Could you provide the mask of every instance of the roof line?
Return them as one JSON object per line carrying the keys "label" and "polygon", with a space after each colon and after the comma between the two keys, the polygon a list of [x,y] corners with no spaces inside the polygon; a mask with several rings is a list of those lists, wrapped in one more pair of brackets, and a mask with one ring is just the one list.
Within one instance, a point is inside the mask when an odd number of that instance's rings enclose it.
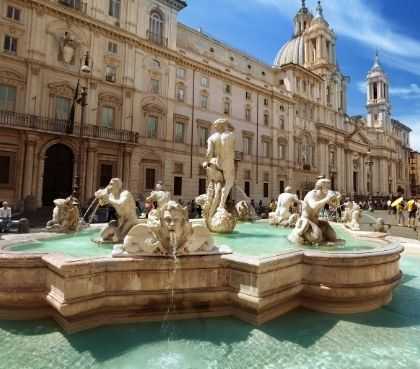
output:
{"label": "roof line", "polygon": [[273,66],[241,50],[229,45],[229,44],[223,41],[217,39],[208,33],[203,31],[202,29],[198,30],[186,25],[182,22],[178,22],[178,25],[185,28],[186,29],[207,39],[227,49],[229,49],[234,52],[240,54],[244,57],[250,60],[262,65],[267,68],[271,69]]}

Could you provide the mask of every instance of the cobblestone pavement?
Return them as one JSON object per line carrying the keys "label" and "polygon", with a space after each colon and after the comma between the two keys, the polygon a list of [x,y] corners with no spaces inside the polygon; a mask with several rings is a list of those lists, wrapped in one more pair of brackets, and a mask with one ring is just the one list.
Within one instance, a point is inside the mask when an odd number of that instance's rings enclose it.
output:
{"label": "cobblestone pavement", "polygon": [[373,212],[363,211],[362,230],[372,230],[372,227],[366,223],[373,223],[378,218],[383,218],[386,224],[390,224],[392,225],[388,233],[393,236],[404,237],[412,239],[419,239],[420,231],[420,222],[416,219],[416,224],[418,231],[408,227],[408,217],[405,213],[405,226],[398,226],[397,219],[395,214],[388,214],[388,211],[382,210],[377,210]]}

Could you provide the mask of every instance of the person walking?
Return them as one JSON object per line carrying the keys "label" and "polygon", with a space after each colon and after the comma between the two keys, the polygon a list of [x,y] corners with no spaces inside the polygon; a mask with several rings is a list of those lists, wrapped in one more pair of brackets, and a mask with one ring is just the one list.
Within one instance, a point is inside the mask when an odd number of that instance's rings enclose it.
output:
{"label": "person walking", "polygon": [[408,226],[414,228],[416,224],[416,222],[417,206],[416,202],[414,199],[410,199],[407,203],[408,219]]}
{"label": "person walking", "polygon": [[406,203],[402,200],[395,206],[396,208],[396,214],[397,222],[399,226],[405,226],[405,216],[404,211],[406,207]]}
{"label": "person walking", "polygon": [[9,231],[10,223],[11,225],[11,220],[12,216],[11,209],[8,205],[8,201],[4,201],[1,208],[0,209],[0,232],[5,233]]}

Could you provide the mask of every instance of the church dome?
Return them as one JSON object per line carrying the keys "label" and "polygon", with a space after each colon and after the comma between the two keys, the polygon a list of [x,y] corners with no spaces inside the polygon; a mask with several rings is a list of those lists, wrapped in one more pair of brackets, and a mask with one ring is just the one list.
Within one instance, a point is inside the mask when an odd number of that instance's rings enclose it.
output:
{"label": "church dome", "polygon": [[274,66],[280,66],[291,63],[302,65],[304,65],[305,56],[304,51],[304,39],[302,34],[293,38],[286,43],[278,52],[274,61]]}

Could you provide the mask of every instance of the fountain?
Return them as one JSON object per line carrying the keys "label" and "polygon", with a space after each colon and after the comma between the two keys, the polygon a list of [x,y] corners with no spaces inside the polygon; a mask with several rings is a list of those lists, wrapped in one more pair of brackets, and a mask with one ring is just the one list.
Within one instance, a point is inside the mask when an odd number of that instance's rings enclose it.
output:
{"label": "fountain", "polygon": [[[314,190],[308,193],[302,203],[302,213],[295,228],[272,227],[268,222],[237,223],[235,216],[226,209],[226,199],[234,185],[233,170],[234,139],[231,126],[225,118],[214,123],[215,132],[209,139],[206,167],[209,186],[206,194],[196,200],[203,205],[204,219],[200,222],[189,220],[186,209],[171,199],[159,184],[147,200],[157,202],[158,207],[150,213],[147,221],[137,219],[133,195],[123,188],[122,180],[113,178],[107,187],[96,192],[92,208],[105,204],[113,206],[119,218],[99,231],[96,227],[56,238],[44,233],[33,236],[31,242],[22,244],[20,240],[0,242],[0,267],[2,271],[2,289],[8,293],[0,293],[0,311],[10,319],[27,319],[51,317],[67,331],[72,332],[109,324],[209,317],[232,316],[253,324],[262,324],[300,306],[323,312],[350,313],[373,310],[389,302],[394,288],[401,279],[399,260],[403,247],[378,239],[356,239],[344,228],[319,219],[319,211],[325,204],[338,198],[339,194],[329,190],[330,181],[324,178],[317,182]],[[284,198],[296,199],[290,191],[281,198],[278,215],[286,219]],[[337,243],[337,233],[345,242]],[[100,245],[91,241],[99,236]],[[233,253],[224,246],[232,246]]]}

